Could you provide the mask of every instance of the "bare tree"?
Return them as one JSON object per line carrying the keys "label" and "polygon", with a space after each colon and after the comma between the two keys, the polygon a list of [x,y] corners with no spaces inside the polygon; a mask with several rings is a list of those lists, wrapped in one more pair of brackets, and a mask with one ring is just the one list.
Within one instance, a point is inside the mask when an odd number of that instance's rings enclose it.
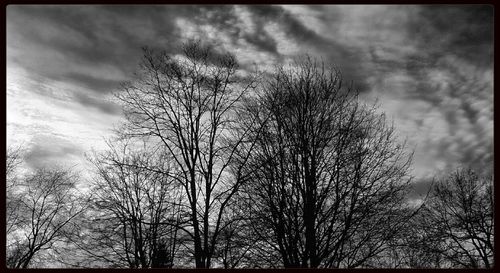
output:
{"label": "bare tree", "polygon": [[444,241],[439,237],[433,236],[434,227],[430,224],[426,215],[426,209],[425,204],[415,209],[402,213],[414,215],[403,225],[399,227],[399,232],[388,241],[382,252],[368,260],[366,266],[372,268],[439,268],[443,267],[445,261],[441,251],[445,248]]}
{"label": "bare tree", "polygon": [[[78,194],[75,188],[77,178],[75,174],[67,170],[59,169],[37,169],[37,170],[23,178],[16,187],[16,210],[17,220],[8,235],[7,240],[7,266],[15,268],[28,268],[33,262],[34,258],[45,250],[54,249],[65,237],[65,230],[73,219],[82,212],[83,207],[79,199],[77,198]],[[8,203],[13,201],[8,199]]]}
{"label": "bare tree", "polygon": [[281,67],[276,70],[259,99],[248,108],[256,121],[257,142],[247,168],[253,182],[244,185],[249,201],[249,213],[258,236],[279,254],[284,267],[352,267],[363,266],[367,260],[382,251],[388,241],[409,216],[401,213],[409,179],[407,173],[411,155],[405,152],[403,144],[397,143],[393,127],[386,124],[385,117],[376,113],[376,108],[367,108],[360,104],[356,93],[350,89],[342,88],[340,73],[333,69],[326,69],[322,64],[309,58],[288,69]]}
{"label": "bare tree", "polygon": [[181,221],[179,193],[179,189],[168,175],[170,170],[169,161],[163,154],[147,147],[144,142],[141,146],[127,139],[120,141],[108,142],[108,150],[101,153],[95,153],[90,159],[94,166],[97,174],[91,188],[92,196],[91,203],[93,208],[85,213],[89,220],[82,222],[80,235],[72,241],[87,254],[87,266],[102,266],[140,268],[159,268],[172,267],[174,262],[174,256],[179,247],[177,237]]}
{"label": "bare tree", "polygon": [[117,95],[123,104],[127,121],[126,132],[129,136],[152,137],[161,142],[175,164],[173,169],[178,173],[172,176],[182,186],[190,215],[191,226],[188,233],[194,245],[193,255],[197,269],[212,267],[212,260],[219,236],[226,226],[222,218],[229,202],[238,190],[242,180],[238,167],[231,167],[237,158],[245,158],[248,154],[242,153],[242,144],[248,141],[242,132],[234,129],[237,125],[236,109],[249,89],[253,88],[253,79],[238,73],[236,59],[232,55],[218,52],[214,49],[194,41],[183,46],[181,56],[173,57],[164,52],[157,53],[147,49],[144,50],[144,57],[136,80],[125,85]]}
{"label": "bare tree", "polygon": [[18,171],[19,167],[22,163],[22,146],[16,147],[8,147],[6,159],[6,230],[7,236],[13,232],[19,224],[20,216],[17,209],[19,206],[20,198],[19,200],[18,188],[19,176]]}
{"label": "bare tree", "polygon": [[22,153],[22,146],[15,147],[11,146],[9,146],[7,151],[6,160],[6,172],[7,176],[9,176],[13,174],[17,169],[22,162],[22,157],[21,159]]}
{"label": "bare tree", "polygon": [[227,227],[222,231],[217,243],[216,252],[214,256],[218,263],[222,265],[224,269],[245,268],[254,268],[257,266],[253,262],[255,259],[250,251],[255,250],[255,245],[259,240],[253,234],[251,226],[248,225],[249,216],[245,214],[245,209],[243,208],[247,205],[244,199],[238,194],[232,201],[225,213],[223,217]]}
{"label": "bare tree", "polygon": [[470,169],[456,171],[446,179],[436,184],[432,197],[426,205],[426,226],[431,238],[442,241],[441,247],[435,247],[431,250],[442,255],[447,267],[490,268],[494,266],[494,248],[493,244],[494,238],[494,226],[493,219],[494,215],[493,204],[493,185],[491,177],[481,177]]}

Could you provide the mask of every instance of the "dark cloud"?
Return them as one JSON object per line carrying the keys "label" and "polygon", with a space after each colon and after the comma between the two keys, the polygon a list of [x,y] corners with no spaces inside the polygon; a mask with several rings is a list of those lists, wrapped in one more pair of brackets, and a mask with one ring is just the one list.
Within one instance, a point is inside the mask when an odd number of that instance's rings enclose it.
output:
{"label": "dark cloud", "polygon": [[420,179],[416,181],[414,181],[411,185],[411,190],[408,195],[408,199],[413,200],[425,198],[429,192],[430,189],[434,183],[435,183],[433,178],[429,179],[425,178],[427,179]]}
{"label": "dark cloud", "polygon": [[[80,72],[82,67],[93,67],[101,65],[115,68],[125,76],[134,73],[141,55],[140,48],[145,45],[152,47],[159,47],[175,53],[181,40],[181,31],[176,24],[175,18],[186,18],[196,25],[208,24],[228,34],[235,42],[240,37],[258,49],[279,57],[275,39],[263,29],[265,24],[272,21],[279,23],[284,27],[284,31],[296,41],[311,47],[316,52],[303,52],[305,53],[326,52],[328,61],[339,65],[347,76],[363,87],[362,77],[355,77],[357,69],[352,64],[359,64],[355,53],[331,41],[325,39],[306,27],[284,8],[272,6],[246,6],[253,15],[256,28],[254,33],[247,32],[236,24],[238,18],[233,6],[77,6],[18,6],[8,9],[9,32],[16,32],[20,43],[32,46],[33,56],[20,55],[9,56],[23,67],[41,75],[56,80],[74,80],[76,84],[82,84],[97,92],[110,92],[115,83],[111,80],[92,77]],[[46,51],[55,52],[64,59],[57,61],[35,55]],[[16,41],[9,41],[10,46]],[[50,69],[43,69],[49,65]],[[33,63],[34,58],[39,60]]]}
{"label": "dark cloud", "polygon": [[106,114],[117,115],[115,114],[121,113],[121,107],[115,103],[101,99],[101,100],[85,95],[87,94],[79,93],[75,93],[74,97],[77,102],[85,106],[97,109],[102,112]]}
{"label": "dark cloud", "polygon": [[[448,5],[444,6],[434,5],[432,6],[402,6],[390,11],[391,13],[406,12],[407,22],[394,26],[393,34],[399,34],[406,39],[406,45],[414,46],[414,50],[405,54],[395,54],[397,58],[388,59],[383,55],[376,54],[374,46],[370,48],[368,62],[371,62],[376,71],[369,71],[369,73],[375,73],[382,82],[385,74],[395,71],[404,71],[412,80],[406,87],[407,98],[424,100],[435,106],[440,106],[446,94],[440,92],[444,89],[437,83],[430,80],[436,72],[446,71],[452,74],[451,79],[443,79],[446,81],[451,80],[454,85],[459,86],[468,85],[473,88],[468,91],[476,92],[484,86],[471,86],[471,79],[460,70],[468,69],[462,65],[471,65],[477,70],[492,68],[493,56],[493,11],[492,6],[482,5],[456,6]],[[382,46],[384,53],[394,54],[390,48],[391,44],[386,44]],[[457,65],[453,58],[466,63]],[[455,92],[452,96],[461,97]],[[380,29],[374,29],[375,34]],[[369,39],[366,44],[369,46]]]}
{"label": "dark cloud", "polygon": [[119,85],[124,81],[106,79],[97,77],[96,76],[88,75],[82,73],[78,73],[70,72],[61,77],[58,77],[58,79],[64,78],[64,79],[75,83],[81,86],[85,87],[90,91],[97,93],[108,93],[114,91],[121,86]]}
{"label": "dark cloud", "polygon": [[326,39],[322,36],[317,33],[306,26],[301,22],[292,14],[286,10],[282,7],[276,6],[266,6],[255,5],[251,6],[248,6],[248,8],[252,13],[255,16],[259,18],[258,22],[262,25],[268,22],[272,21],[280,23],[286,33],[292,37],[295,41],[308,43],[316,45],[321,47],[328,46],[332,46],[331,41]]}
{"label": "dark cloud", "polygon": [[[444,163],[443,171],[448,172],[460,167],[472,167],[480,172],[491,173],[493,158],[493,142],[491,130],[493,125],[492,107],[493,95],[492,73],[493,65],[493,10],[491,6],[473,5],[469,6],[430,6],[418,7],[406,26],[407,37],[411,38],[408,43],[413,44],[417,50],[396,60],[387,61],[372,52],[371,59],[377,66],[381,78],[392,69],[398,73],[404,73],[408,78],[404,85],[404,91],[400,98],[407,102],[422,101],[428,104],[430,111],[441,114],[445,125],[438,137],[420,139],[420,149],[432,155],[431,159]],[[415,117],[416,124],[422,125],[423,118]],[[424,117],[427,113],[413,113]],[[408,111],[403,106],[401,112]],[[389,93],[390,89],[384,91]]]}
{"label": "dark cloud", "polygon": [[276,41],[266,33],[261,30],[260,30],[253,34],[243,34],[243,38],[249,43],[266,52],[268,52],[276,56],[278,55]]}
{"label": "dark cloud", "polygon": [[[348,53],[348,50],[336,44],[336,42],[328,40],[314,32],[314,31],[308,28],[289,12],[282,7],[276,6],[266,6],[255,5],[251,6],[248,6],[248,10],[258,19],[254,20],[258,23],[258,29],[262,30],[265,24],[269,22],[278,22],[286,34],[296,42],[300,44],[307,44],[308,46],[317,47],[321,49],[325,49],[330,48],[334,50],[338,49],[340,54]],[[323,53],[329,53],[325,50],[322,50]]]}
{"label": "dark cloud", "polygon": [[421,6],[419,15],[408,25],[408,30],[427,52],[436,57],[440,55],[444,52],[454,54],[466,59],[470,62],[483,66],[491,66],[493,61],[492,57],[493,51],[493,6],[489,5],[476,5],[438,6]]}
{"label": "dark cloud", "polygon": [[44,135],[38,135],[34,136],[27,150],[28,150],[24,156],[24,159],[28,167],[33,169],[43,167],[53,166],[54,164],[61,165],[65,165],[69,166],[75,162],[75,158],[83,157],[83,152],[80,147],[69,141],[64,138],[51,134],[46,134]]}
{"label": "dark cloud", "polygon": [[[235,6],[228,6],[198,6],[194,12],[195,15],[193,22],[199,25],[207,24],[215,28],[228,34],[233,43],[237,43],[237,39],[241,38],[251,45],[255,46],[257,50],[266,52],[278,57],[276,41],[263,29],[266,22],[254,17],[249,19],[256,24],[256,29],[252,32],[245,28],[242,28],[238,23],[239,19],[239,15],[235,9]],[[250,9],[254,6],[246,7],[248,6],[238,6],[242,9]],[[268,8],[272,8],[269,5]]]}
{"label": "dark cloud", "polygon": [[[356,49],[347,47],[338,41],[326,38],[308,27],[300,21],[291,13],[282,7],[274,6],[263,6],[256,5],[248,7],[252,14],[257,17],[256,21],[260,22],[260,29],[264,23],[272,21],[279,23],[283,30],[289,38],[303,48],[301,54],[309,54],[322,59],[328,64],[335,65],[341,69],[345,82],[353,82],[356,89],[361,92],[369,91],[369,84],[365,81],[366,77],[366,72],[363,68],[363,64],[359,53]],[[328,22],[335,30],[335,25],[338,19]]]}
{"label": "dark cloud", "polygon": [[[126,76],[135,71],[141,55],[141,47],[145,45],[158,46],[168,49],[170,45],[178,45],[178,36],[173,14],[174,10],[163,7],[144,6],[140,8],[128,7],[70,6],[10,6],[7,13],[9,23],[8,32],[13,38],[8,40],[8,48],[12,48],[10,58],[15,61],[22,67],[30,71],[55,80],[74,80],[78,83],[84,83],[96,90],[104,92],[111,92],[108,88],[115,83],[90,77],[85,78],[85,73],[79,73],[85,67],[111,67]],[[47,52],[61,58],[59,59],[44,57]]]}

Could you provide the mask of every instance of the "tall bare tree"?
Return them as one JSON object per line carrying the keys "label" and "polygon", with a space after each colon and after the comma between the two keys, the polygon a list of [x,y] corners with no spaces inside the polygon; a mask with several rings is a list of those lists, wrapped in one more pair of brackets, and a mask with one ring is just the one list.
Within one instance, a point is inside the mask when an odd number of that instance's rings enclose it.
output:
{"label": "tall bare tree", "polygon": [[407,172],[411,157],[405,150],[404,145],[397,142],[393,127],[387,124],[383,115],[377,114],[376,109],[363,106],[359,101],[356,93],[347,88],[342,88],[340,73],[334,69],[328,69],[309,57],[290,68],[279,67],[268,82],[263,93],[249,108],[256,121],[257,143],[247,167],[253,182],[245,185],[253,225],[260,238],[279,253],[284,267],[353,267],[360,266],[383,249],[385,244],[404,222],[406,215],[400,213],[404,205],[404,195],[410,180]]}
{"label": "tall bare tree", "polygon": [[224,212],[230,201],[238,190],[242,180],[241,172],[232,164],[237,160],[241,163],[248,154],[242,152],[242,144],[249,141],[241,130],[233,130],[237,125],[237,109],[243,97],[253,86],[253,79],[238,72],[236,59],[233,55],[219,52],[199,42],[189,42],[183,46],[181,56],[172,57],[165,52],[156,52],[145,48],[143,61],[136,80],[124,85],[123,90],[116,94],[123,104],[127,120],[126,133],[130,136],[146,136],[155,138],[162,143],[175,163],[174,170],[178,173],[173,176],[182,187],[190,215],[191,226],[188,233],[194,245],[193,255],[197,269],[212,267],[212,260],[218,238],[227,225],[223,220]]}

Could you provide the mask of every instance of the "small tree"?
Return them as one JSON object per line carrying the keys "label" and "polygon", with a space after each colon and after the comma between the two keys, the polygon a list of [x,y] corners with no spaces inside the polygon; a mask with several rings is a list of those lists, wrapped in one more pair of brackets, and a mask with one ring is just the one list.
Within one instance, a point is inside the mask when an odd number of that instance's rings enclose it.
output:
{"label": "small tree", "polygon": [[456,267],[477,268],[482,267],[489,268],[493,267],[494,261],[494,237],[493,185],[491,177],[486,178],[478,176],[472,169],[458,170],[445,179],[436,184],[431,199],[427,205],[426,215],[429,227],[433,227],[431,237],[443,241],[445,247],[432,249],[445,257],[448,267]]}
{"label": "small tree", "polygon": [[19,180],[18,173],[19,166],[22,164],[22,151],[21,146],[17,147],[9,147],[7,151],[6,162],[6,217],[6,232],[8,236],[17,229],[18,224],[19,226],[20,215],[18,209],[20,200],[18,192],[18,184]]}
{"label": "small tree", "polygon": [[77,179],[76,175],[67,170],[59,169],[37,169],[37,170],[23,178],[17,186],[16,193],[7,200],[8,205],[15,201],[16,207],[16,220],[11,228],[7,238],[7,266],[14,268],[25,268],[29,267],[38,254],[43,251],[56,248],[58,243],[62,241],[66,236],[66,229],[74,218],[82,212],[84,207],[79,198],[75,186]]}
{"label": "small tree", "polygon": [[22,157],[21,159],[22,153],[22,148],[23,147],[20,146],[16,147],[8,147],[6,158],[6,171],[7,177],[11,176],[15,173],[19,166],[22,162]]}
{"label": "small tree", "polygon": [[151,268],[172,267],[174,262],[174,256],[179,247],[178,238],[178,231],[181,226],[180,201],[179,189],[169,175],[170,171],[169,160],[163,154],[148,148],[145,144],[141,147],[126,139],[115,143],[108,142],[109,151],[96,154],[90,159],[95,167],[97,174],[91,188],[92,194],[92,210],[86,212],[91,220],[82,226],[82,233],[85,234],[83,242],[79,242],[82,238],[76,238],[75,243],[88,254],[88,260],[116,267],[143,268]]}
{"label": "small tree", "polygon": [[414,214],[405,224],[400,227],[400,231],[388,241],[384,251],[370,259],[366,265],[372,268],[440,268],[444,265],[444,257],[442,253],[444,246],[442,238],[433,236],[435,228],[429,221],[427,214],[425,204],[408,212]]}

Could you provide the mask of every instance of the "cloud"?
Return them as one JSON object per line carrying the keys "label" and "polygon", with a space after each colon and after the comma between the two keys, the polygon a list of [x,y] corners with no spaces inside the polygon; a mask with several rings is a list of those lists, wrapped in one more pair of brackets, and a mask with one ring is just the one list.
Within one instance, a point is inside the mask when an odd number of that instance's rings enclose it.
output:
{"label": "cloud", "polygon": [[102,99],[98,99],[88,96],[83,93],[75,93],[75,100],[85,106],[91,107],[103,112],[104,113],[114,115],[121,113],[121,106],[120,106],[115,103],[114,102]]}
{"label": "cloud", "polygon": [[81,73],[70,72],[64,75],[63,77],[68,80],[87,88],[91,91],[99,93],[99,92],[104,93],[115,91],[119,87],[121,83],[125,81],[125,78],[121,80],[115,80],[103,78],[98,77]]}
{"label": "cloud", "polygon": [[[492,10],[490,6],[459,7],[449,6],[395,6],[369,8],[365,7],[347,8],[341,6],[343,16],[350,18],[340,21],[338,29],[354,31],[346,39],[353,48],[358,48],[357,56],[362,56],[364,69],[359,69],[357,73],[364,73],[370,96],[380,98],[383,110],[389,113],[396,121],[396,126],[406,133],[411,144],[417,146],[415,168],[419,177],[425,177],[438,172],[448,172],[460,166],[487,169],[491,170],[493,137],[492,133],[493,123],[492,109],[493,105],[492,54]],[[360,19],[360,15],[366,16],[366,20]],[[332,33],[328,36],[333,36],[340,33]],[[392,20],[399,17],[403,20]],[[379,18],[390,18],[385,21]]]}
{"label": "cloud", "polygon": [[50,167],[56,165],[61,165],[67,167],[71,167],[72,165],[76,165],[80,163],[80,159],[83,155],[82,149],[65,138],[52,134],[41,134],[33,137],[30,144],[28,145],[26,154],[24,156],[24,160],[27,166],[32,169],[46,167]]}
{"label": "cloud", "polygon": [[409,200],[416,200],[425,198],[427,194],[428,194],[431,187],[435,182],[435,180],[433,179],[420,179],[418,180],[413,182],[411,186],[411,190],[407,196]]}
{"label": "cloud", "polygon": [[[147,6],[137,10],[133,7],[117,7],[81,6],[77,8],[70,6],[10,6],[7,12],[8,22],[7,33],[9,37],[7,42],[8,54],[8,59],[29,71],[54,80],[65,81],[73,81],[77,84],[84,84],[102,92],[110,92],[114,84],[113,80],[120,81],[126,79],[135,71],[141,55],[140,47],[146,45],[168,47],[169,44],[175,44],[177,28],[173,27],[174,23],[170,14],[173,10],[163,7],[156,8]],[[99,74],[104,79],[100,80],[94,75],[89,75],[92,71],[100,67],[107,68]],[[117,75],[121,76],[114,79],[105,78],[118,69]]]}
{"label": "cloud", "polygon": [[[190,20],[195,26],[199,28],[197,34],[201,35],[205,35],[215,43],[221,43],[218,40],[222,38],[221,32],[228,38],[231,44],[237,44],[239,39],[253,46],[258,51],[265,52],[273,55],[277,55],[276,47],[276,43],[272,37],[263,30],[263,23],[261,22],[251,14],[247,6],[200,6],[196,12],[195,20]],[[213,31],[207,31],[207,26]],[[182,25],[178,26],[182,29]]]}
{"label": "cloud", "polygon": [[[26,71],[23,77],[8,77],[8,99],[22,110],[9,105],[10,113],[16,113],[17,120],[8,120],[9,124],[17,124],[17,128],[28,128],[33,123],[59,125],[47,126],[62,132],[63,126],[70,126],[70,117],[76,122],[98,127],[100,132],[111,125],[109,120],[117,121],[120,114],[119,108],[107,99],[122,81],[132,78],[142,55],[141,46],[160,48],[177,55],[179,45],[188,38],[197,38],[234,53],[243,69],[250,70],[255,62],[261,70],[271,70],[274,64],[287,62],[298,54],[308,53],[340,68],[347,86],[352,81],[366,102],[379,97],[382,110],[395,120],[396,126],[412,147],[416,145],[414,169],[417,176],[423,178],[461,166],[491,166],[493,139],[493,7],[485,5],[461,6],[376,5],[282,6],[239,5],[157,6],[20,6],[10,5],[7,10],[7,66],[10,75]],[[23,99],[36,98],[37,104],[31,103],[29,109],[22,104]],[[92,130],[79,128],[86,137]],[[45,154],[37,148],[40,161]],[[54,108],[35,111],[42,106]],[[102,115],[111,117],[103,120]]]}
{"label": "cloud", "polygon": [[482,66],[491,66],[493,61],[492,57],[493,49],[493,6],[489,5],[474,5],[438,6],[421,6],[417,15],[413,17],[411,23],[407,25],[408,32],[412,33],[419,45],[426,48],[426,53],[434,57],[438,57],[444,51],[450,54],[460,56],[470,62]]}

